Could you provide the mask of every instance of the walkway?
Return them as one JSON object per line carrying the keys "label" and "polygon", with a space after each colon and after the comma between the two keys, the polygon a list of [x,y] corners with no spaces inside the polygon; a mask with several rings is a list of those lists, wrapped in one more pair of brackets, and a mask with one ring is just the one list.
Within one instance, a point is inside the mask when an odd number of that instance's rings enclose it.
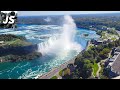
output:
{"label": "walkway", "polygon": [[[100,79],[100,75],[101,67],[100,63],[102,62],[106,62],[104,61],[108,60],[109,57],[110,59],[111,53],[112,52],[111,50],[109,54],[108,54],[108,58],[103,60],[101,60],[98,64],[97,62],[98,67],[99,67],[97,72],[96,73],[96,78],[97,76],[99,80]],[[93,76],[95,77],[94,74]],[[92,74],[93,74],[93,73],[92,72]]]}
{"label": "walkway", "polygon": [[98,66],[99,67],[97,73],[96,71],[96,75],[99,79],[100,77],[99,73],[101,69],[100,62],[97,64]]}

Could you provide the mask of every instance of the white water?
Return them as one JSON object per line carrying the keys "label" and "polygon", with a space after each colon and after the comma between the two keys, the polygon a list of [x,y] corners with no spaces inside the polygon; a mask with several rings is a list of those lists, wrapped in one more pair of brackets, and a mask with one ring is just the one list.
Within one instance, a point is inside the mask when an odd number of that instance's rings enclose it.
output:
{"label": "white water", "polygon": [[81,46],[74,41],[74,37],[76,33],[76,25],[74,21],[71,16],[67,15],[65,15],[64,18],[62,30],[62,34],[61,32],[60,36],[53,36],[46,41],[47,42],[43,42],[39,44],[38,45],[38,51],[42,53],[43,55],[46,54],[51,53],[51,52],[56,54],[57,53],[63,51],[61,52],[65,51],[74,50],[81,51]]}
{"label": "white water", "polygon": [[[41,41],[42,40],[43,43],[40,44],[39,51],[42,50],[43,53],[47,55],[42,56],[44,57],[39,58],[36,60],[12,63],[1,64],[3,68],[1,68],[0,74],[0,78],[4,79],[8,78],[15,79],[17,78],[22,79],[28,79],[36,77],[38,75],[40,76],[48,72],[54,68],[55,67],[57,67],[66,62],[70,60],[77,55],[80,51],[85,48],[87,40],[89,40],[93,38],[97,39],[98,38],[95,31],[81,29],[79,28],[78,27],[76,31],[76,25],[74,24],[74,20],[72,20],[72,18],[68,16],[64,17],[63,20],[64,18],[62,26],[52,25],[22,25],[18,27],[18,31],[16,31],[9,29],[0,30],[0,34],[7,34],[9,33],[17,35],[25,35],[25,36],[29,42],[30,39],[30,42],[35,43],[40,43]],[[90,35],[87,37],[80,37],[87,32]],[[74,39],[80,44],[81,44],[83,48],[81,49],[79,45],[74,41]],[[61,33],[58,32],[60,31]],[[77,30],[77,34],[76,32]],[[75,34],[75,38],[74,36]],[[92,36],[94,37],[91,37]]]}

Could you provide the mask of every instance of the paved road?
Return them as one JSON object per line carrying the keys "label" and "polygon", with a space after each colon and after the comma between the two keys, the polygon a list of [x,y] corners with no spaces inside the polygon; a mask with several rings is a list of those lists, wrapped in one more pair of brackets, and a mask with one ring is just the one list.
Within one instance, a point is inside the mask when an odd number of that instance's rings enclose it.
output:
{"label": "paved road", "polygon": [[44,74],[41,76],[36,77],[35,79],[49,79],[58,73],[59,73],[59,71],[67,67],[68,64],[74,63],[75,58],[73,58],[73,59],[63,64],[58,67],[53,69],[49,72]]}

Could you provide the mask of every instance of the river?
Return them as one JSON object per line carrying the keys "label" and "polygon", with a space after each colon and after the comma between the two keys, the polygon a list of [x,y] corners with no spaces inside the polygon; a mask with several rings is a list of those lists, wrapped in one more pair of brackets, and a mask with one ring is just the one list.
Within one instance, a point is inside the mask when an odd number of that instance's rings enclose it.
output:
{"label": "river", "polygon": [[[76,56],[80,51],[84,49],[85,49],[86,45],[87,45],[87,41],[94,38],[94,39],[98,39],[99,37],[96,33],[96,32],[91,30],[79,28],[78,29],[77,27],[75,36],[73,40],[81,46],[81,50],[78,50],[72,48],[68,50],[61,50],[61,49],[55,53],[51,53],[55,51],[54,50],[49,53],[44,55],[40,58],[31,61],[25,60],[27,61],[15,62],[14,63],[12,62],[0,63],[0,78],[3,79],[30,79],[36,77],[38,75],[42,75],[47,72],[48,72],[55,67],[59,66],[64,63]],[[46,42],[45,45],[46,47],[50,45],[49,44],[48,42],[50,39],[50,37],[53,43],[55,39],[56,41],[58,37],[59,38],[61,30],[61,26],[53,25],[25,25],[23,24],[18,26],[18,30],[15,31],[11,29],[2,29],[0,30],[0,34],[12,34],[24,36],[26,37],[28,41],[33,43],[38,44]],[[84,34],[88,34],[88,36],[84,36]],[[43,45],[44,47],[44,44]]]}

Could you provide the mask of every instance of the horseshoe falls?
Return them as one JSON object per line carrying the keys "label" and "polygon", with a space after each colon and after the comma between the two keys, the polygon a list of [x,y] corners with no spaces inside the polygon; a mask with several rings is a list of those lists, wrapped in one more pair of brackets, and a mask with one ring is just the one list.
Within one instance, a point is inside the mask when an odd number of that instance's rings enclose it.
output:
{"label": "horseshoe falls", "polygon": [[[0,34],[13,34],[18,35],[25,36],[28,41],[34,43],[38,45],[38,52],[41,52],[43,56],[39,58],[30,61],[28,60],[23,61],[12,63],[14,62],[10,62],[0,63],[0,78],[4,79],[8,78],[9,79],[32,79],[36,77],[38,75],[42,75],[47,72],[48,72],[55,67],[56,67],[70,60],[74,57],[86,47],[87,41],[92,39],[95,38],[95,39],[99,38],[95,31],[92,31],[87,29],[77,28],[77,27],[72,17],[68,15],[64,15],[66,16],[63,16],[63,20],[62,25],[47,25],[29,24],[19,24],[18,26],[18,30],[6,29],[2,29],[0,30]],[[89,34],[86,38],[84,35],[84,34]]]}

